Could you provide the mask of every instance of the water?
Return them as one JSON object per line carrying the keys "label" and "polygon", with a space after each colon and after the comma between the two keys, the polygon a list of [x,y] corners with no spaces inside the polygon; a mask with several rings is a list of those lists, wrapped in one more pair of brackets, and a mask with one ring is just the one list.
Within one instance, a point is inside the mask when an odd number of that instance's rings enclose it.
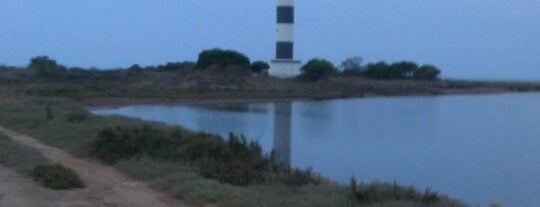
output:
{"label": "water", "polygon": [[[424,188],[429,187],[434,190],[459,198],[472,205],[488,206],[491,202],[499,202],[507,206],[540,206],[538,195],[540,191],[540,94],[525,93],[521,94],[478,95],[426,97],[370,98],[311,102],[307,101],[297,101],[290,103],[270,103],[233,106],[214,106],[210,107],[157,105],[93,109],[95,114],[117,114],[180,125],[192,129],[225,135],[230,131],[243,134],[248,138],[258,140],[267,152],[277,145],[282,160],[300,168],[313,167],[317,172],[346,184],[352,175],[364,182],[377,181],[394,182]],[[280,134],[279,139],[274,140],[274,134]]]}

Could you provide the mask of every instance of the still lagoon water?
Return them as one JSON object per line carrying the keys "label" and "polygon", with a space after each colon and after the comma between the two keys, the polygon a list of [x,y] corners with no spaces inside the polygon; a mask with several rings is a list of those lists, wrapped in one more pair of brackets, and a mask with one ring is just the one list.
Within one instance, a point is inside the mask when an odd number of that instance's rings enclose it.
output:
{"label": "still lagoon water", "polygon": [[249,139],[258,140],[267,152],[275,148],[283,160],[298,168],[310,167],[324,175],[346,184],[353,175],[360,181],[367,182],[375,181],[394,182],[419,188],[428,188],[458,198],[472,205],[486,206],[494,202],[517,207],[540,206],[540,109],[540,93],[522,93],[516,94],[473,95],[422,97],[367,98],[320,101],[301,101],[239,105],[215,105],[211,106],[181,105],[139,105],[110,108],[94,108],[91,112],[101,115],[120,115],[178,125],[194,130],[216,133],[226,136],[230,132],[244,135]]}

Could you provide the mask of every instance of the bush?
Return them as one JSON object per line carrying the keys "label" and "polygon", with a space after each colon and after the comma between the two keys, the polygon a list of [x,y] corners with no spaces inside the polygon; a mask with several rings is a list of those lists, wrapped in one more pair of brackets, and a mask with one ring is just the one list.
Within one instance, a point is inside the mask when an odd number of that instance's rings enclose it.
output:
{"label": "bush", "polygon": [[224,50],[216,48],[216,49],[205,50],[200,53],[196,64],[198,68],[205,69],[212,66],[216,66],[221,68],[225,68],[231,66],[239,66],[246,69],[250,67],[250,62],[249,58],[245,55],[236,51],[230,50]]}
{"label": "bush", "polygon": [[428,80],[432,80],[437,79],[438,75],[440,74],[440,70],[434,66],[428,65],[424,65],[420,67],[414,62],[406,61],[401,61],[389,65],[385,62],[371,63],[367,65],[367,69],[365,74],[367,78],[382,79],[405,79]]}
{"label": "bush", "polygon": [[271,156],[264,155],[262,149],[257,142],[249,141],[244,137],[231,134],[227,140],[222,139],[221,137],[203,133],[182,133],[178,130],[170,132],[163,130],[154,129],[147,124],[140,128],[128,128],[118,127],[114,129],[108,128],[100,131],[94,145],[94,155],[105,162],[112,163],[136,157],[148,157],[163,160],[181,162],[191,165],[195,169],[204,177],[236,185],[246,185],[266,182],[270,181],[293,185],[318,184],[319,177],[314,175],[311,171],[292,170],[275,163]]}
{"label": "bush", "polygon": [[368,64],[366,74],[367,77],[378,79],[407,79],[412,77],[415,70],[417,70],[418,66],[416,63],[407,61],[400,61],[402,62],[397,62],[390,65],[384,62],[380,62],[373,64]]}
{"label": "bush", "polygon": [[318,185],[320,184],[322,179],[320,175],[316,173],[314,173],[312,168],[309,168],[305,170],[293,169],[291,169],[281,175],[282,179],[282,183],[288,186],[295,186],[314,185]]}
{"label": "bush", "polygon": [[97,141],[95,141],[93,154],[100,159],[106,162],[110,163],[114,163],[122,159],[126,159],[131,157],[138,153],[137,147],[132,136],[124,131],[119,130],[115,130],[108,128],[99,132]]}
{"label": "bush", "polygon": [[362,58],[360,57],[350,57],[343,61],[340,66],[344,71],[349,70],[354,70],[358,71],[363,69],[362,64]]}
{"label": "bush", "polygon": [[350,187],[355,198],[359,203],[363,204],[367,204],[383,202],[400,201],[407,201],[417,203],[429,204],[430,203],[437,202],[441,199],[438,194],[428,189],[423,193],[418,192],[413,186],[407,187],[400,186],[395,183],[391,184],[380,183],[364,184],[357,185],[356,180],[352,177]]}
{"label": "bush", "polygon": [[161,65],[157,66],[156,70],[159,71],[170,71],[177,72],[182,70],[186,70],[193,69],[195,66],[195,62],[185,61],[183,62],[169,62],[164,65]]}
{"label": "bush", "polygon": [[67,70],[64,66],[60,65],[58,65],[56,61],[52,59],[51,59],[47,56],[39,56],[31,59],[28,68],[32,70],[36,71],[37,75],[44,78],[55,78],[53,79],[61,78],[65,75]]}
{"label": "bush", "polygon": [[360,57],[350,57],[345,60],[340,64],[340,68],[343,70],[342,73],[343,75],[354,76],[363,76],[365,72],[365,67],[362,66],[362,58]]}
{"label": "bush", "polygon": [[40,182],[45,187],[53,189],[65,189],[84,188],[85,185],[78,175],[74,170],[64,167],[60,165],[42,165],[34,168],[34,169],[31,175],[36,181]]}
{"label": "bush", "polygon": [[392,76],[392,71],[391,73],[390,67],[386,62],[382,61],[381,62],[373,63],[371,63],[367,65],[366,76],[370,78],[379,79],[390,79]]}
{"label": "bush", "polygon": [[87,111],[79,110],[81,111],[77,111],[71,112],[66,115],[65,114],[65,119],[67,122],[74,123],[80,123],[88,119],[90,115],[91,114]]}
{"label": "bush", "polygon": [[327,79],[332,75],[336,74],[337,70],[332,63],[326,60],[322,59],[313,59],[309,61],[303,66],[302,65],[300,77],[302,80],[315,81]]}
{"label": "bush", "polygon": [[412,76],[414,79],[421,80],[433,80],[437,79],[439,74],[440,74],[440,70],[434,66],[430,65],[424,65],[414,71]]}
{"label": "bush", "polygon": [[391,64],[389,69],[391,72],[391,77],[389,78],[398,79],[407,79],[412,78],[413,74],[413,72],[417,70],[419,66],[415,63],[410,61],[400,61],[402,62],[398,62]]}
{"label": "bush", "polygon": [[259,144],[253,141],[249,142],[242,136],[239,137],[229,133],[229,138],[222,147],[223,149],[219,155],[212,160],[204,158],[202,166],[201,164],[201,169],[203,176],[216,179],[222,182],[230,183],[236,185],[247,185],[253,183],[261,183],[264,177],[263,174],[266,168],[265,163],[266,160],[262,153],[262,149]]}
{"label": "bush", "polygon": [[252,72],[260,76],[263,75],[268,74],[268,70],[270,67],[270,66],[267,62],[261,61],[256,61],[251,64],[250,68]]}

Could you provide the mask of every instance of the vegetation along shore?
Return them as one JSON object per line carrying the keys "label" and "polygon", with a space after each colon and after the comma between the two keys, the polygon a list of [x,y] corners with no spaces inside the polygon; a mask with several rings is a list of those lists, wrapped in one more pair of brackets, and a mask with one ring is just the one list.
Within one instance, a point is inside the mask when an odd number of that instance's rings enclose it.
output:
{"label": "vegetation along shore", "polygon": [[[46,56],[32,58],[26,67],[0,66],[0,126],[34,137],[44,144],[58,148],[84,160],[110,166],[139,181],[146,183],[152,188],[194,206],[425,206],[468,206],[460,201],[427,189],[418,189],[393,183],[364,183],[353,178],[348,185],[336,183],[310,169],[298,169],[280,165],[272,153],[264,152],[258,143],[250,141],[241,135],[231,134],[226,137],[192,131],[179,127],[116,116],[94,116],[83,107],[88,105],[178,102],[197,104],[221,102],[245,102],[282,99],[322,99],[376,96],[433,95],[465,93],[488,93],[518,91],[540,91],[540,83],[444,80],[439,79],[441,70],[431,65],[421,65],[408,61],[392,63],[379,62],[362,65],[360,58],[349,58],[338,67],[323,59],[312,59],[303,66],[299,77],[281,78],[267,76],[268,64],[263,61],[251,62],[248,57],[236,51],[213,49],[201,52],[197,62],[173,62],[156,66],[145,66],[133,65],[127,68],[107,69],[67,67]],[[85,183],[77,176],[84,173],[53,163],[31,148],[21,146],[0,134],[0,164],[14,169],[19,173],[35,179],[52,188],[85,188]],[[47,181],[51,174],[58,180]],[[16,159],[9,154],[17,154]]]}
{"label": "vegetation along shore", "polygon": [[251,62],[247,56],[234,51],[214,49],[201,52],[198,62],[183,61],[154,66],[140,66],[136,64],[125,68],[105,69],[73,67],[67,67],[46,56],[32,58],[26,67],[0,66],[0,93],[26,94],[31,96],[68,97],[76,100],[92,102],[117,101],[122,99],[156,101],[163,102],[183,100],[224,100],[239,99],[254,100],[285,99],[322,99],[381,96],[432,95],[535,91],[540,91],[540,82],[443,80],[439,78],[441,70],[431,65],[419,65],[410,61],[403,61],[390,64],[383,62],[371,63],[363,65],[360,58],[349,58],[337,67],[323,59],[314,59],[307,62],[302,68],[302,73],[298,77],[280,78],[267,76],[268,64],[262,61]]}
{"label": "vegetation along shore", "polygon": [[36,98],[20,96],[3,97],[0,103],[0,125],[30,135],[51,146],[57,147],[81,158],[112,166],[136,179],[149,183],[151,187],[196,206],[204,206],[210,204],[221,206],[297,206],[467,206],[459,201],[431,191],[393,184],[377,183],[365,184],[352,179],[350,185],[341,185],[328,180],[311,169],[297,169],[281,166],[273,160],[272,154],[264,153],[256,142],[249,142],[241,136],[232,134],[227,139],[214,135],[196,132],[178,127],[115,116],[94,116],[77,104],[62,98]]}

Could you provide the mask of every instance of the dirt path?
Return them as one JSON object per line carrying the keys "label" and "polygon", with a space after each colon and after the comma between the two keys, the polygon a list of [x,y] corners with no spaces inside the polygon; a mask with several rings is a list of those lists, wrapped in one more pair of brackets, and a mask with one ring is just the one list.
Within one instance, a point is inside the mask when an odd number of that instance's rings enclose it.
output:
{"label": "dirt path", "polygon": [[[82,159],[73,156],[59,149],[44,144],[36,139],[5,128],[0,125],[0,132],[8,136],[15,141],[27,146],[37,149],[44,156],[53,162],[57,163],[76,170],[87,185],[86,189],[79,191],[81,198],[91,198],[92,202],[90,206],[106,206],[129,207],[182,207],[187,205],[162,193],[150,189],[146,184],[138,182],[120,173],[112,167]],[[83,204],[79,205],[56,205],[59,206],[88,206]],[[35,206],[31,204],[21,206]],[[37,206],[48,206],[46,205],[34,205]],[[0,169],[3,173],[4,170]],[[57,197],[60,198],[64,195]]]}
{"label": "dirt path", "polygon": [[0,207],[16,207],[20,206],[29,207],[85,207],[89,206],[96,207],[106,207],[107,205],[103,201],[96,197],[92,197],[88,190],[60,191],[52,190],[41,187],[30,179],[23,177],[12,170],[4,167],[0,165]]}

